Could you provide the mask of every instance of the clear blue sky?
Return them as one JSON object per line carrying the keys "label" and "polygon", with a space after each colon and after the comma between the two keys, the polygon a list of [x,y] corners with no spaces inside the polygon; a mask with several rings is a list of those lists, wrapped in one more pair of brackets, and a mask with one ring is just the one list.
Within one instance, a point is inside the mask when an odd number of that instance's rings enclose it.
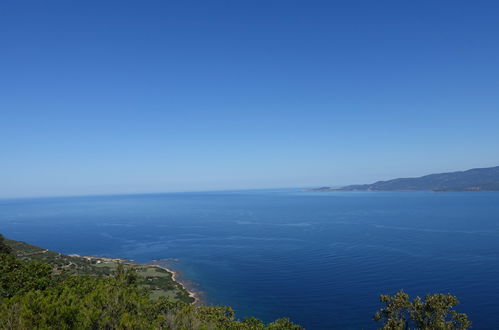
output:
{"label": "clear blue sky", "polygon": [[20,1],[1,1],[0,8],[0,197],[123,193],[309,186],[360,183],[402,176],[415,176],[436,172],[499,165],[499,2],[495,1],[165,1]]}

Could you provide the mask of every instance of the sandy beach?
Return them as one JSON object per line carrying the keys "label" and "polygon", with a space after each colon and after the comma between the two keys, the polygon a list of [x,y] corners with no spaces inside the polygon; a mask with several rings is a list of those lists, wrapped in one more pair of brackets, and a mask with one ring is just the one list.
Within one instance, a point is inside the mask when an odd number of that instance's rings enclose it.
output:
{"label": "sandy beach", "polygon": [[173,280],[183,287],[184,290],[188,292],[189,296],[193,298],[194,300],[192,304],[197,305],[201,304],[201,299],[198,293],[188,288],[179,278],[179,273],[167,267],[156,264],[146,264],[149,266],[157,267],[161,269],[165,270],[171,274]]}

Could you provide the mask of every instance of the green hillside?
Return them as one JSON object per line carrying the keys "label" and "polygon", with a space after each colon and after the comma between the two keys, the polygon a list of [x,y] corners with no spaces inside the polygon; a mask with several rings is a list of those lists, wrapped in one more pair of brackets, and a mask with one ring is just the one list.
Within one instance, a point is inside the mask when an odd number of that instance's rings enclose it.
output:
{"label": "green hillside", "polygon": [[66,255],[45,249],[22,242],[6,239],[6,244],[11,247],[14,255],[25,261],[38,261],[47,263],[53,266],[53,274],[78,275],[103,276],[115,276],[119,262],[126,268],[134,268],[138,276],[138,282],[139,286],[148,289],[151,297],[156,299],[162,296],[170,298],[175,301],[180,301],[188,303],[192,303],[194,300],[183,286],[172,279],[172,274],[166,270],[156,266],[143,265],[139,265],[117,259],[94,257],[84,257],[73,255]]}
{"label": "green hillside", "polygon": [[159,267],[124,263],[114,259],[73,256],[65,255],[13,240],[5,240],[0,234],[0,329],[166,329],[177,330],[200,329],[204,330],[219,329],[248,330],[296,330],[304,329],[285,318],[266,324],[255,317],[237,321],[233,310],[226,306],[205,306],[192,304],[193,299],[181,285],[173,280],[171,273]]}
{"label": "green hillside", "polygon": [[412,178],[401,178],[390,180],[376,182],[371,184],[351,185],[339,188],[324,187],[308,190],[313,192],[336,191],[340,190],[347,191],[436,191],[440,192],[453,191],[499,191],[499,166],[496,167],[471,169],[466,171],[432,174],[420,177]]}

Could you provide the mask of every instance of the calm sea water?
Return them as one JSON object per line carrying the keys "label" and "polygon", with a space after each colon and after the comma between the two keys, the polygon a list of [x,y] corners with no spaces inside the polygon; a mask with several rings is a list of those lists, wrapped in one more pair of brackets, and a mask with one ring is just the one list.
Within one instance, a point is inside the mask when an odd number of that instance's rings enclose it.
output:
{"label": "calm sea water", "polygon": [[7,236],[61,252],[126,258],[144,262],[154,259],[166,259],[169,265],[181,271],[185,279],[196,283],[195,288],[203,292],[207,303],[232,305],[239,317],[254,315],[267,321],[285,315],[309,329],[371,329],[377,326],[370,318],[379,307],[378,296],[384,293],[393,293],[402,288],[413,296],[434,292],[453,293],[462,300],[457,310],[468,313],[476,329],[498,328],[499,319],[499,193],[355,192],[303,193],[296,190],[282,190],[118,196],[0,200],[0,232]]}

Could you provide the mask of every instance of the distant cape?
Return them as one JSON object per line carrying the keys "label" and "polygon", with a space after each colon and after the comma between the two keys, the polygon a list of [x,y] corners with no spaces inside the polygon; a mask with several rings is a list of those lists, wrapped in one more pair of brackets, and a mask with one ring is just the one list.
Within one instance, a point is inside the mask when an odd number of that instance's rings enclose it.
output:
{"label": "distant cape", "polygon": [[339,188],[327,187],[323,187],[307,190],[313,192],[336,191],[436,191],[440,192],[453,191],[499,191],[499,166],[487,168],[477,168],[464,171],[432,174],[414,178],[401,178],[384,181],[380,181],[370,184],[350,185]]}

